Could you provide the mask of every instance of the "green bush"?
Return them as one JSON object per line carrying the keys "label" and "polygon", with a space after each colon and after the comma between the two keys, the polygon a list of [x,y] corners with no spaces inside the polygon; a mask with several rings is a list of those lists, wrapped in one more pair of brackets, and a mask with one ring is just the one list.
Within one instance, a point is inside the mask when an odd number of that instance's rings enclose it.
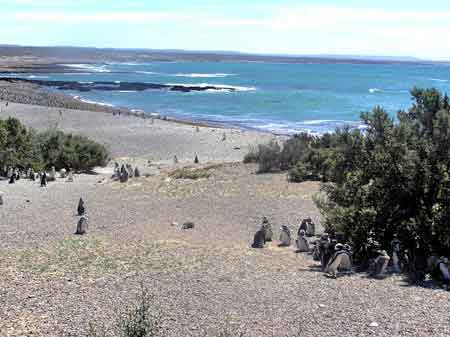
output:
{"label": "green bush", "polygon": [[272,141],[267,144],[258,146],[258,155],[257,153],[258,161],[258,173],[265,173],[276,170],[280,169],[280,159],[281,149],[279,144],[275,141]]}
{"label": "green bush", "polygon": [[308,179],[308,171],[306,166],[303,162],[299,161],[292,169],[291,168],[288,175],[289,181],[294,182],[302,182]]}
{"label": "green bush", "polygon": [[96,166],[105,166],[109,158],[109,153],[105,147],[85,137],[66,134],[59,130],[52,129],[39,133],[31,129],[27,129],[18,119],[12,118],[5,120],[0,120],[0,167],[6,166],[17,167],[25,169],[30,167],[37,171],[54,166],[58,170],[63,168],[67,169],[71,168],[78,171],[86,171],[90,170]]}
{"label": "green bush", "polygon": [[75,136],[71,134],[65,134],[61,131],[57,130],[49,130],[39,134],[38,138],[44,161],[47,167],[53,166],[57,169],[67,168],[71,168],[78,171],[86,171],[91,169],[96,166],[105,166],[109,159],[109,154],[105,147],[83,136]]}
{"label": "green bush", "polygon": [[322,186],[323,196],[315,201],[324,216],[326,228],[330,231],[343,231],[354,246],[355,260],[364,263],[368,257],[368,242],[378,241],[384,249],[389,250],[392,238],[398,237],[409,254],[410,270],[418,270],[423,267],[424,258],[433,252],[442,255],[450,255],[450,109],[448,97],[435,89],[415,89],[411,91],[414,102],[409,111],[400,111],[394,121],[382,107],[375,107],[371,113],[362,113],[361,118],[365,126],[364,130],[339,129],[334,133],[316,137],[300,134],[286,141],[281,151],[274,145],[260,147],[256,158],[262,172],[268,172],[274,169],[289,170],[289,180],[302,181],[306,179],[318,179],[327,183]]}
{"label": "green bush", "polygon": [[251,146],[248,153],[244,156],[244,158],[243,162],[246,164],[253,163],[257,163],[258,161],[258,150],[256,147],[252,146]]}
{"label": "green bush", "polygon": [[380,242],[384,249],[390,249],[389,242],[397,236],[410,254],[411,270],[423,268],[423,260],[432,252],[443,255],[450,253],[450,165],[450,114],[447,98],[434,89],[415,89],[411,92],[415,102],[408,112],[398,112],[397,123],[381,108],[377,107],[370,113],[362,113],[362,118],[367,127],[366,132],[339,146],[334,151],[338,160],[334,169],[333,183],[323,187],[327,197],[326,201],[319,204],[328,226],[344,231],[354,244],[356,257],[362,261],[367,258],[364,248],[371,239]]}

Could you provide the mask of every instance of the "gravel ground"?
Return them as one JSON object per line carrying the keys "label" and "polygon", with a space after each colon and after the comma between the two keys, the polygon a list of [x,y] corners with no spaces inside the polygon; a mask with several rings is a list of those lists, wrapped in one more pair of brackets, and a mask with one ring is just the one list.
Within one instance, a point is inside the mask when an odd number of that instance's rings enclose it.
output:
{"label": "gravel ground", "polygon": [[[209,161],[217,163],[240,161],[251,145],[269,140],[273,136],[241,131],[201,127],[198,133],[194,126],[156,120],[153,125],[150,121],[131,116],[114,117],[110,114],[86,111],[64,110],[61,118],[57,109],[11,103],[6,110],[1,103],[0,119],[13,115],[39,130],[56,124],[64,130],[86,135],[109,146],[116,161],[137,163],[147,176],[121,184],[110,180],[111,167],[95,175],[76,175],[74,184],[59,180],[43,189],[37,183],[21,180],[12,186],[0,180],[0,190],[5,202],[0,209],[0,336],[86,336],[90,323],[113,326],[118,311],[135,299],[142,282],[154,297],[154,305],[161,310],[165,336],[217,336],[224,327],[253,336],[288,336],[335,337],[398,336],[425,337],[450,335],[450,292],[408,286],[398,276],[376,281],[360,274],[334,279],[325,278],[309,255],[295,253],[294,248],[279,248],[276,241],[261,251],[248,248],[262,216],[267,216],[274,226],[276,238],[280,224],[289,224],[294,232],[302,218],[311,216],[316,223],[322,219],[311,198],[321,188],[317,183],[289,184],[284,174],[257,175],[255,166],[236,163],[219,164],[209,168],[210,178],[195,181],[170,178],[172,157],[177,154],[182,166],[198,154],[202,163]],[[73,235],[77,220],[75,212],[80,195],[85,199],[89,218],[89,233],[82,237]],[[196,223],[193,230],[183,231],[180,225],[188,220]],[[223,131],[228,135],[226,141],[221,140]]]}
{"label": "gravel ground", "polygon": [[[113,324],[117,309],[129,303],[137,294],[141,281],[155,297],[155,305],[161,310],[166,336],[215,336],[225,325],[252,336],[448,336],[450,332],[450,292],[406,286],[400,277],[390,277],[382,281],[370,279],[361,274],[335,279],[326,278],[309,255],[295,253],[294,248],[279,248],[276,241],[263,250],[250,249],[249,244],[262,216],[266,215],[274,225],[277,237],[279,224],[289,223],[294,231],[300,218],[310,216],[316,221],[321,221],[311,196],[320,189],[316,183],[289,184],[282,174],[256,175],[254,165],[228,164],[210,170],[211,178],[194,181],[170,179],[164,171],[155,176],[135,179],[126,184],[113,182],[103,175],[77,175],[73,184],[59,181],[42,190],[37,184],[22,180],[11,186],[1,181],[0,188],[5,194],[5,203],[0,210],[0,262],[2,273],[0,280],[0,336],[84,336],[91,322]],[[90,221],[89,234],[83,237],[74,237],[76,204],[80,195],[85,199]],[[194,230],[184,231],[171,223],[195,222]]]}

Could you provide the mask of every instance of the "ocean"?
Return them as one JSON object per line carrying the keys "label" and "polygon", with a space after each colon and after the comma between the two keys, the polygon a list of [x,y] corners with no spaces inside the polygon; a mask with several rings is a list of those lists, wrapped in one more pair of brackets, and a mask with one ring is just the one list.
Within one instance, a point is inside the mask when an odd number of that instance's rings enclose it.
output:
{"label": "ocean", "polygon": [[102,91],[98,90],[87,92],[63,91],[82,100],[156,113],[184,120],[210,122],[283,134],[291,134],[303,131],[318,134],[328,132],[345,125],[361,127],[359,117],[361,112],[371,110],[376,106],[382,106],[394,117],[398,110],[408,108],[411,104],[410,89],[414,87],[433,87],[450,94],[450,66],[443,64],[412,64],[407,63],[383,64],[305,64],[194,62],[154,62],[145,64],[128,63],[88,64],[69,65],[83,71],[78,73],[24,75],[24,78],[90,82],[104,81],[129,82],[145,82],[149,83],[231,87],[236,90],[210,90],[198,92],[176,92],[167,90],[125,91]]}

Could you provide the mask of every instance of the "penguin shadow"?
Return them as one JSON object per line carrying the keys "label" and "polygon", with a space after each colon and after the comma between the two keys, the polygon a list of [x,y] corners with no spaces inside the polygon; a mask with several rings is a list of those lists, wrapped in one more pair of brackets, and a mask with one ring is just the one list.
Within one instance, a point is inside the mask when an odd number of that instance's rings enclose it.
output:
{"label": "penguin shadow", "polygon": [[297,249],[296,250],[295,248],[294,253],[299,254],[304,254],[304,255],[312,257],[313,253],[312,251],[305,251]]}
{"label": "penguin shadow", "polygon": [[399,287],[414,287],[440,291],[449,291],[450,293],[450,286],[447,286],[444,284],[431,278],[426,278],[425,280],[418,282],[420,283],[412,283],[406,274],[400,274],[397,273],[392,275],[401,275],[402,277],[402,282]]}
{"label": "penguin shadow", "polygon": [[300,268],[299,267],[298,271],[305,272],[322,273],[323,273],[323,270],[321,266],[319,265],[311,265],[306,267]]}
{"label": "penguin shadow", "polygon": [[330,279],[335,279],[343,277],[348,277],[353,276],[357,273],[353,270],[349,271],[339,271],[337,275],[335,276],[332,275],[325,272],[321,265],[310,265],[310,266],[303,268],[299,268],[298,270],[302,272],[306,272],[317,273],[323,274],[324,277]]}
{"label": "penguin shadow", "polygon": [[340,271],[342,272],[337,272],[339,273],[335,276],[332,275],[327,273],[324,273],[324,277],[330,279],[336,279],[344,277],[350,277],[355,275],[356,273],[353,271]]}

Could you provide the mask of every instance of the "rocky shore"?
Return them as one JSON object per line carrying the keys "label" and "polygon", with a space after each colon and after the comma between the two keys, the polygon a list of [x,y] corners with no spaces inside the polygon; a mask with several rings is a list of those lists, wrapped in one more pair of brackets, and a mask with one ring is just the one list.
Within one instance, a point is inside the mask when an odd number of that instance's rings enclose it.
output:
{"label": "rocky shore", "polygon": [[71,109],[95,111],[101,112],[114,113],[118,112],[125,113],[129,113],[129,109],[124,109],[97,104],[87,103],[67,95],[46,90],[39,85],[34,83],[25,81],[8,78],[6,79],[0,80],[0,101],[14,103],[35,105],[65,109]]}
{"label": "rocky shore", "polygon": [[232,87],[207,85],[203,86],[191,85],[173,85],[138,82],[110,82],[106,81],[90,82],[64,81],[35,80],[14,78],[16,79],[6,78],[0,78],[0,81],[18,84],[24,83],[25,84],[33,84],[46,87],[51,87],[60,90],[69,90],[83,92],[95,90],[110,91],[134,91],[157,90],[165,90],[185,92],[198,91],[220,91],[224,90],[231,91],[235,91],[236,89]]}

